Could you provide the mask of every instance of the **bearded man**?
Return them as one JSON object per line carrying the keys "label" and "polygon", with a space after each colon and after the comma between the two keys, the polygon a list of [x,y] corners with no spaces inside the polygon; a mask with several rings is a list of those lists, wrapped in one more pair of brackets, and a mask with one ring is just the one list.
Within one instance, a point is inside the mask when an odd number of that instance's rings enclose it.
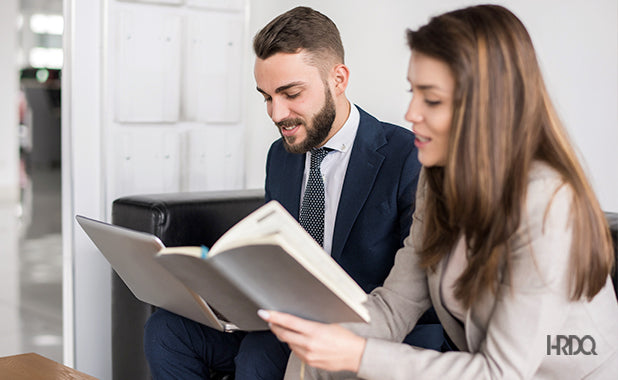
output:
{"label": "bearded man", "polygon": [[[344,53],[339,31],[328,17],[310,8],[297,7],[277,17],[256,34],[253,46],[256,56],[254,72],[258,92],[263,95],[268,113],[282,136],[270,146],[266,168],[265,199],[279,201],[367,293],[382,284],[394,263],[395,254],[410,230],[417,181],[420,170],[413,134],[404,128],[379,121],[349,101],[345,95],[350,71],[344,63]],[[154,379],[209,379],[210,371],[235,372],[235,380],[250,379],[276,380],[283,378],[290,350],[269,331],[223,333],[163,310],[157,310],[147,322],[145,333],[145,351]],[[442,328],[439,324],[418,326],[405,341],[426,348],[441,349],[443,342]]]}

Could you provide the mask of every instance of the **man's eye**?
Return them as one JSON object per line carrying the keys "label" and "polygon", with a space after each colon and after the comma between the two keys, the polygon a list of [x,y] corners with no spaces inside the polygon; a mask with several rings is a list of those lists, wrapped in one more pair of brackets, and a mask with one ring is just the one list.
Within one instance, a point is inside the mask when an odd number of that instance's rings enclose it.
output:
{"label": "man's eye", "polygon": [[264,102],[269,102],[273,99],[271,97],[264,97]]}
{"label": "man's eye", "polygon": [[293,99],[298,97],[300,94],[300,92],[293,94],[287,94],[287,98],[289,99]]}

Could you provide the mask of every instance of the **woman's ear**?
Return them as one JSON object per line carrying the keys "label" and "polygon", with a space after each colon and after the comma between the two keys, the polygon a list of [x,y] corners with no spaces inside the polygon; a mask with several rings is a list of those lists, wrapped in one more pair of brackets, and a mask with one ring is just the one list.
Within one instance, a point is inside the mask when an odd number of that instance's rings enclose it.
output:
{"label": "woman's ear", "polygon": [[347,87],[350,73],[348,67],[343,64],[337,64],[333,69],[332,73],[333,73],[335,95],[340,95],[344,93]]}

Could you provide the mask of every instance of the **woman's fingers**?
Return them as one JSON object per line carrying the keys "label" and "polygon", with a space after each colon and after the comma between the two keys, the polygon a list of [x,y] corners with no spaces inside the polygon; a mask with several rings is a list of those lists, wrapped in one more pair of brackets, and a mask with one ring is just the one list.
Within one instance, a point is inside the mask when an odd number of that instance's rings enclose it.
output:
{"label": "woman's fingers", "polygon": [[365,340],[337,324],[326,324],[310,321],[285,313],[259,310],[258,314],[269,323],[272,332],[282,341],[288,343],[292,351],[304,362],[312,366],[332,371],[345,370],[357,371],[365,344]]}
{"label": "woman's fingers", "polygon": [[282,341],[287,342],[290,346],[297,345],[302,346],[306,340],[305,334],[310,331],[311,325],[316,323],[285,313],[271,311],[259,310],[258,315],[266,321],[268,322],[272,332]]}
{"label": "woman's fingers", "polygon": [[317,322],[313,322],[285,313],[274,311],[268,311],[259,309],[258,314],[261,318],[270,323],[286,327],[286,328],[291,330],[300,331],[304,330],[308,328],[313,324],[318,324]]}

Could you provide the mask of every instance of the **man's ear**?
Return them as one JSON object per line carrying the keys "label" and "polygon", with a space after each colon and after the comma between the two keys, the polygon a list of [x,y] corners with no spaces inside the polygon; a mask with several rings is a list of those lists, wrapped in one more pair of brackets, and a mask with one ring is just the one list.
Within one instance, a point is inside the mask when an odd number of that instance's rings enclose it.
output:
{"label": "man's ear", "polygon": [[335,95],[340,95],[344,93],[347,87],[350,73],[348,67],[343,64],[338,64],[333,67],[332,71],[334,82],[334,86]]}

